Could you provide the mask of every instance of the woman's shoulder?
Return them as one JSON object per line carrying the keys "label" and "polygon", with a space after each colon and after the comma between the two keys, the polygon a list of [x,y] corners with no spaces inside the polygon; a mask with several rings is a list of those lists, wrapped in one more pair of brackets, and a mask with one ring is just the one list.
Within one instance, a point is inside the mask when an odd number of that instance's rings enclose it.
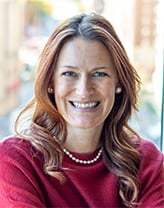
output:
{"label": "woman's shoulder", "polygon": [[23,145],[28,146],[30,143],[31,142],[15,135],[11,135],[7,137],[6,137],[0,141],[0,147],[3,147],[1,146],[6,147],[14,146],[17,145],[15,146]]}
{"label": "woman's shoulder", "polygon": [[140,165],[139,172],[140,178],[147,180],[147,177],[151,177],[154,175],[156,175],[156,177],[160,176],[158,174],[164,173],[164,156],[163,154],[155,144],[155,143],[147,139],[142,138],[139,147],[138,145],[138,149],[140,153]]}
{"label": "woman's shoulder", "polygon": [[153,208],[154,207],[163,207],[162,205],[164,201],[163,191],[164,181],[163,179],[164,175],[164,156],[157,146],[151,141],[146,139],[141,139],[141,141],[139,145],[138,144],[138,149],[140,153],[140,159],[141,157],[140,164],[138,174],[138,178],[140,186],[139,197],[139,202],[143,205],[140,207],[149,207],[146,205],[151,204]]}
{"label": "woman's shoulder", "polygon": [[150,159],[157,160],[161,160],[159,161],[163,160],[164,155],[162,153],[159,149],[155,144],[153,141],[143,138],[141,138],[140,145],[139,144],[138,149],[141,155],[141,160],[142,158],[145,159],[143,158],[147,159],[145,158],[152,160]]}
{"label": "woman's shoulder", "polygon": [[31,142],[22,138],[15,136],[10,136],[6,138],[5,138],[1,141],[0,142],[0,160],[3,160],[3,158],[16,158],[14,159],[23,158],[21,159],[26,158],[26,160],[34,160],[34,158],[36,159],[41,158],[41,153],[33,146]]}
{"label": "woman's shoulder", "polygon": [[0,147],[1,153],[5,153],[9,151],[9,152],[21,150],[29,150],[31,147],[31,143],[28,141],[22,138],[15,136],[10,136],[5,138],[1,141],[0,142]]}

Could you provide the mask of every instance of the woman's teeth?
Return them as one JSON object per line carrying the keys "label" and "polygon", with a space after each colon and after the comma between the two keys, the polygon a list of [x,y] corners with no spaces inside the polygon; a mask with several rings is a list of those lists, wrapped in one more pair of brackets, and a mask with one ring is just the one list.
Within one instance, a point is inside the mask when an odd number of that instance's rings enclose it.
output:
{"label": "woman's teeth", "polygon": [[97,106],[98,102],[82,103],[72,102],[73,106],[75,106],[77,108],[83,108],[81,109],[89,108],[93,108]]}

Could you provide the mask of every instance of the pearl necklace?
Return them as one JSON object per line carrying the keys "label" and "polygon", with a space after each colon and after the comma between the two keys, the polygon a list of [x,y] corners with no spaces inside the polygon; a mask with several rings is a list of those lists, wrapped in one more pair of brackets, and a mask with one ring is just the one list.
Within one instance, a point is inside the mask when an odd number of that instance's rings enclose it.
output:
{"label": "pearl necklace", "polygon": [[91,160],[85,160],[79,159],[72,155],[67,149],[63,148],[64,153],[71,159],[77,163],[83,164],[87,164],[88,165],[94,163],[100,158],[103,148],[101,148],[96,156],[96,157]]}

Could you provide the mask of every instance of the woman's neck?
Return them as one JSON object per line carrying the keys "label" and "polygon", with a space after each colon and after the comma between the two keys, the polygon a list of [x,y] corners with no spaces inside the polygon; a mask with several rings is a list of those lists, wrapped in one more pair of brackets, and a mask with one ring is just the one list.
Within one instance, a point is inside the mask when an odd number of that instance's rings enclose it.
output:
{"label": "woman's neck", "polygon": [[90,153],[96,150],[101,145],[100,143],[100,139],[102,128],[102,126],[99,126],[94,129],[83,129],[75,128],[71,126],[67,126],[67,137],[64,145],[69,151],[81,153]]}

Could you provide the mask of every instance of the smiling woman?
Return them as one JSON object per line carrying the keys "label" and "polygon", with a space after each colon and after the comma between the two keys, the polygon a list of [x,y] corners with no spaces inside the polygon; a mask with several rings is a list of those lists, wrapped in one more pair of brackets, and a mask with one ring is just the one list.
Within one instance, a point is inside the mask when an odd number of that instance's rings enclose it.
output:
{"label": "smiling woman", "polygon": [[0,200],[3,207],[64,207],[136,207],[140,208],[163,207],[164,201],[164,195],[163,191],[164,183],[163,177],[164,173],[163,162],[163,156],[153,143],[140,137],[128,124],[132,111],[136,110],[137,102],[137,94],[140,84],[140,80],[134,68],[129,61],[123,46],[110,22],[100,15],[92,14],[81,14],[73,17],[60,24],[51,35],[40,57],[35,84],[35,92],[33,100],[25,107],[18,117],[16,123],[16,136],[4,140],[0,145]]}

